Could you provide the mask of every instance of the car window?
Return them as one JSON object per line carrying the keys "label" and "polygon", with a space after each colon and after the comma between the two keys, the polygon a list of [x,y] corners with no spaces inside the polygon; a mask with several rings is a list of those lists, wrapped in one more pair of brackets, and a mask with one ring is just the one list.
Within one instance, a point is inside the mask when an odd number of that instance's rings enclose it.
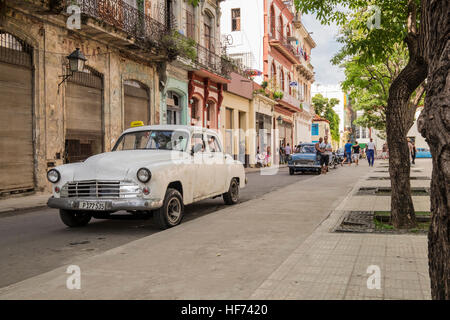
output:
{"label": "car window", "polygon": [[134,150],[143,150],[147,149],[160,150],[166,150],[185,151],[187,146],[188,138],[188,133],[183,131],[177,131],[145,130],[147,131],[130,132],[122,135],[113,150],[113,151]]}
{"label": "car window", "polygon": [[213,135],[208,135],[207,137],[208,143],[208,147],[210,152],[222,152],[219,144],[218,141],[217,137]]}
{"label": "car window", "polygon": [[205,150],[205,144],[202,133],[193,133],[191,137],[191,148],[197,152],[204,152]]}
{"label": "car window", "polygon": [[305,145],[300,147],[300,153],[315,153],[315,147],[312,145]]}

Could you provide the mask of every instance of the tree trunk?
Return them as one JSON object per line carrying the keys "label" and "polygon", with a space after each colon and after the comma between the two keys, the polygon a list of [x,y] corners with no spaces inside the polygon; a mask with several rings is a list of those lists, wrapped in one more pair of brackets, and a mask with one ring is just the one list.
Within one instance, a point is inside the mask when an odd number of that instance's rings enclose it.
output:
{"label": "tree trunk", "polygon": [[390,175],[392,192],[391,197],[391,222],[395,228],[402,229],[415,227],[417,225],[414,208],[411,195],[410,176],[410,158],[407,140],[407,136],[410,126],[410,100],[413,93],[426,78],[426,65],[421,57],[417,55],[419,42],[415,36],[410,35],[407,40],[410,59],[407,65],[393,82],[389,90],[388,104],[386,110],[386,127],[387,139],[389,150],[389,171]]}
{"label": "tree trunk", "polygon": [[431,186],[431,205],[432,221],[428,236],[429,271],[431,283],[432,299],[450,299],[450,216],[449,212],[450,206],[449,198],[450,192],[450,79],[449,71],[450,67],[450,31],[449,14],[450,6],[449,1],[437,0],[422,0],[422,15],[421,27],[423,31],[422,44],[425,49],[424,57],[428,65],[427,89],[424,109],[418,121],[418,127],[421,133],[426,139],[432,155],[433,167]]}

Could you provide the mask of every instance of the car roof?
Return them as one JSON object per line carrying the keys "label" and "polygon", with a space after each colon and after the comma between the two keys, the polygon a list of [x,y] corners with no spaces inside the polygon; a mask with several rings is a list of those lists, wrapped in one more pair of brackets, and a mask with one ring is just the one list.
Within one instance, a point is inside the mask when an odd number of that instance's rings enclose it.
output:
{"label": "car roof", "polygon": [[215,130],[204,128],[199,126],[177,125],[149,125],[145,126],[142,126],[130,128],[124,131],[123,134],[133,132],[152,130],[164,130],[185,131],[190,133],[195,132],[205,132],[209,134],[213,134],[217,135],[217,132]]}

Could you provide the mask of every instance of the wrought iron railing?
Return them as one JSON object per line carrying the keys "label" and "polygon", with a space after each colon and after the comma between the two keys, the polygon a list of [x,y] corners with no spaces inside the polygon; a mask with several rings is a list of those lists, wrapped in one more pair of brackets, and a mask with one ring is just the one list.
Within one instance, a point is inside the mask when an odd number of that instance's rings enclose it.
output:
{"label": "wrought iron railing", "polygon": [[81,14],[100,20],[118,28],[137,40],[152,41],[159,41],[163,35],[166,34],[168,29],[166,25],[147,15],[142,8],[136,8],[130,5],[123,0],[66,0],[67,6],[74,5],[78,5],[81,10]]}

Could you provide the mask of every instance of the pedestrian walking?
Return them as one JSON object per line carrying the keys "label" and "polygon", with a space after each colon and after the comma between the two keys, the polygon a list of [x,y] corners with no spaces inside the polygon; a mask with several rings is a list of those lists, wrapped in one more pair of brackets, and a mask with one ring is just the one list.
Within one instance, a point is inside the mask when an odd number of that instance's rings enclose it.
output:
{"label": "pedestrian walking", "polygon": [[411,159],[411,163],[414,164],[415,164],[415,160],[417,151],[415,146],[415,142],[412,142],[411,139],[408,138],[408,146]]}
{"label": "pedestrian walking", "polygon": [[279,155],[280,157],[279,162],[280,164],[284,164],[285,157],[284,156],[284,149],[283,145],[280,145],[279,151]]}
{"label": "pedestrian walking", "polygon": [[285,161],[287,164],[288,160],[288,159],[291,153],[291,148],[289,143],[287,143],[287,146],[285,148]]}
{"label": "pedestrian walking", "polygon": [[360,151],[361,147],[357,141],[355,141],[355,143],[352,147],[353,151],[353,155],[352,156],[353,160],[356,164],[358,167],[359,163]]}
{"label": "pedestrian walking", "polygon": [[376,153],[376,148],[375,143],[374,143],[372,138],[370,138],[370,142],[367,143],[366,152],[367,158],[369,165],[373,167]]}
{"label": "pedestrian walking", "polygon": [[329,137],[325,136],[322,143],[319,144],[319,148],[321,151],[321,155],[320,164],[322,168],[322,173],[325,174],[328,172],[328,167],[329,163],[332,153],[332,148],[331,144],[328,143],[328,138]]}
{"label": "pedestrian walking", "polygon": [[387,159],[387,155],[388,149],[387,143],[384,143],[382,149],[382,159],[385,160]]}
{"label": "pedestrian walking", "polygon": [[351,166],[352,160],[352,144],[350,140],[348,140],[344,147],[344,162],[348,162],[349,166]]}

